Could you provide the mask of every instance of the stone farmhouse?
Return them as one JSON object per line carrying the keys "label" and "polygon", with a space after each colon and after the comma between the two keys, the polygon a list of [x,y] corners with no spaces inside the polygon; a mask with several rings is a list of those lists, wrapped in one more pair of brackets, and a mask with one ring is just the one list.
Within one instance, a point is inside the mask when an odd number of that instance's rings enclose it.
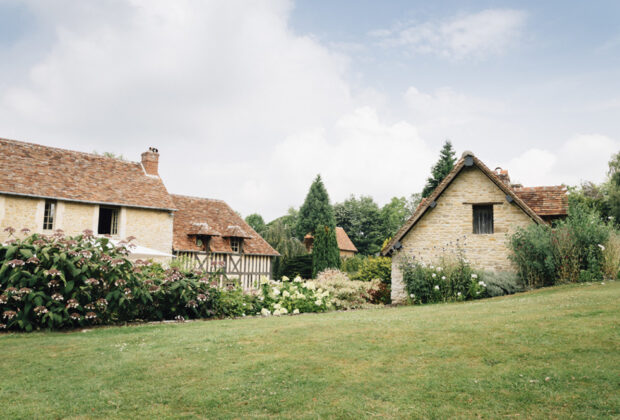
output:
{"label": "stone farmhouse", "polygon": [[132,162],[104,156],[61,149],[0,138],[0,241],[6,241],[9,235],[3,229],[10,226],[18,230],[26,228],[35,233],[50,234],[60,228],[66,235],[75,235],[91,229],[97,235],[108,235],[114,240],[134,236],[137,245],[169,256],[173,252],[182,259],[188,268],[200,268],[210,271],[219,270],[236,278],[247,288],[261,275],[270,275],[273,257],[280,255],[270,246],[223,201],[170,195],[158,173],[159,152],[153,148],[141,154],[141,162]]}
{"label": "stone farmhouse", "polygon": [[[336,236],[338,247],[340,251],[340,256],[343,258],[353,257],[358,251],[346,232],[342,227],[336,227]],[[309,233],[304,236],[304,244],[308,252],[312,252],[314,237]]]}
{"label": "stone farmhouse", "polygon": [[524,188],[520,185],[510,183],[508,172],[499,168],[492,171],[470,152],[465,152],[454,168],[429,197],[420,204],[414,213],[382,251],[383,256],[392,256],[392,301],[398,303],[407,299],[400,266],[406,257],[414,257],[418,260],[430,263],[452,251],[461,250],[464,256],[475,268],[496,271],[509,271],[514,269],[508,255],[507,238],[518,227],[524,227],[532,223],[547,223],[566,216],[568,207],[566,188],[561,186]]}

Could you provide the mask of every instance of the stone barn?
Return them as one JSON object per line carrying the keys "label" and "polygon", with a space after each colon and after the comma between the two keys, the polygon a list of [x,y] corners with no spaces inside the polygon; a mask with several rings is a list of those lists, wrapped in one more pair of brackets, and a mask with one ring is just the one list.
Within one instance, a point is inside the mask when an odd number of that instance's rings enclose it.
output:
{"label": "stone barn", "polygon": [[507,244],[508,237],[518,227],[525,227],[532,223],[547,223],[566,216],[568,207],[566,187],[560,186],[526,188],[516,184],[511,184],[507,171],[497,168],[493,172],[470,152],[465,152],[454,168],[438,186],[433,193],[420,204],[414,213],[382,251],[383,256],[392,256],[392,301],[397,303],[406,300],[406,295],[400,267],[404,258],[408,256],[429,263],[435,261],[447,252],[460,248],[464,255],[474,268],[497,271],[515,270],[508,257],[509,251]]}

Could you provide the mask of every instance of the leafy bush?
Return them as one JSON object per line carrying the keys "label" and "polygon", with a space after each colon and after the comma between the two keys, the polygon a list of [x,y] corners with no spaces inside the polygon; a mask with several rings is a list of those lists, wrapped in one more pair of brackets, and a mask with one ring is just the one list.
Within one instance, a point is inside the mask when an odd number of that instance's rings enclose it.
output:
{"label": "leafy bush", "polygon": [[480,276],[486,286],[486,295],[492,297],[512,294],[524,291],[525,289],[518,275],[512,272],[500,272],[486,271]]}
{"label": "leafy bush", "polygon": [[413,303],[430,303],[467,300],[480,298],[485,296],[486,285],[462,257],[455,261],[443,259],[437,264],[428,265],[423,262],[418,262],[413,259],[405,260],[401,266],[405,286],[410,298]]}
{"label": "leafy bush", "polygon": [[620,278],[620,233],[617,231],[612,231],[607,241],[604,245],[602,266],[602,270],[605,278],[610,279]]}
{"label": "leafy bush", "polygon": [[290,258],[282,257],[282,260],[280,268],[280,274],[275,278],[281,278],[284,276],[290,278],[294,278],[298,276],[302,278],[308,279],[312,277],[312,254],[307,254]]}
{"label": "leafy bush", "polygon": [[565,282],[588,281],[603,279],[604,249],[613,227],[602,221],[595,211],[582,204],[578,203],[571,205],[567,219],[557,223],[554,229],[546,225],[531,225],[526,228],[520,228],[511,236],[509,244],[511,251],[510,257],[517,265],[520,277],[528,287],[542,287]]}
{"label": "leafy bush", "polygon": [[[152,297],[143,286],[139,275],[133,271],[133,264],[125,258],[129,250],[124,246],[115,246],[106,238],[95,238],[90,230],[74,238],[65,237],[61,231],[57,231],[51,236],[34,234],[23,239],[12,239],[0,248],[0,312],[2,316],[0,327],[30,331],[36,328],[61,328],[115,322],[121,322],[143,317],[152,302]],[[7,228],[11,236],[15,229]]]}
{"label": "leafy bush", "polygon": [[341,258],[341,270],[347,274],[352,280],[357,273],[358,273],[367,257],[360,254],[358,254],[351,257],[345,257]]}
{"label": "leafy bush", "polygon": [[295,314],[305,312],[322,312],[333,306],[329,292],[321,287],[317,287],[315,283],[311,281],[304,281],[298,276],[292,281],[285,277],[282,282],[270,281],[266,278],[262,278],[260,287],[256,295],[257,312],[265,316],[274,315],[282,315],[290,313]]}
{"label": "leafy bush", "polygon": [[372,303],[385,303],[386,298],[385,293],[386,288],[382,285],[381,281],[377,279],[369,282],[350,280],[348,276],[340,270],[334,269],[328,269],[320,273],[314,282],[317,287],[327,290],[332,298],[332,302],[336,309],[342,310],[360,308],[367,306]]}
{"label": "leafy bush", "polygon": [[391,268],[392,260],[388,257],[367,257],[362,263],[361,267],[357,273],[352,277],[354,280],[369,281],[376,279],[380,279],[384,284],[391,284]]}

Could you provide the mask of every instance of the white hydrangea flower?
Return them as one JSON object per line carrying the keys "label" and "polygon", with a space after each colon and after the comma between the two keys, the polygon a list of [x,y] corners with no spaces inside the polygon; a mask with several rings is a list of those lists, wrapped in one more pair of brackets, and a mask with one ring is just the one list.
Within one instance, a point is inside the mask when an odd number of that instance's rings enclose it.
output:
{"label": "white hydrangea flower", "polygon": [[415,294],[411,293],[410,296],[411,298],[415,298]]}
{"label": "white hydrangea flower", "polygon": [[285,298],[290,296],[290,293],[288,291],[284,290],[282,293],[282,297]]}
{"label": "white hydrangea flower", "polygon": [[274,316],[280,316],[281,314],[281,310],[279,309],[275,309],[273,313]]}
{"label": "white hydrangea flower", "polygon": [[260,285],[268,284],[269,282],[268,276],[262,275],[260,277]]}
{"label": "white hydrangea flower", "polygon": [[299,314],[300,313],[299,308],[298,310],[297,308],[293,310],[293,314]]}
{"label": "white hydrangea flower", "polygon": [[446,280],[446,276],[442,276],[441,278],[442,280]]}
{"label": "white hydrangea flower", "polygon": [[289,278],[286,276],[282,276],[282,278],[281,278],[283,282],[289,281]]}
{"label": "white hydrangea flower", "polygon": [[460,292],[458,292],[457,295],[459,297],[463,294]]}
{"label": "white hydrangea flower", "polygon": [[316,306],[321,306],[322,302],[320,299],[318,299],[314,302]]}
{"label": "white hydrangea flower", "polygon": [[272,291],[275,296],[281,295],[280,294],[280,290],[278,288],[274,287]]}
{"label": "white hydrangea flower", "polygon": [[440,289],[439,285],[435,285],[434,288],[435,290],[439,290]]}
{"label": "white hydrangea flower", "polygon": [[303,282],[302,281],[302,279],[298,274],[294,279],[293,281],[297,283]]}
{"label": "white hydrangea flower", "polygon": [[473,274],[470,276],[474,279],[477,279],[478,278],[477,274],[473,273],[475,274]]}
{"label": "white hydrangea flower", "polygon": [[262,310],[261,308],[261,315],[266,316],[270,316],[271,314],[271,313],[267,308],[263,308]]}

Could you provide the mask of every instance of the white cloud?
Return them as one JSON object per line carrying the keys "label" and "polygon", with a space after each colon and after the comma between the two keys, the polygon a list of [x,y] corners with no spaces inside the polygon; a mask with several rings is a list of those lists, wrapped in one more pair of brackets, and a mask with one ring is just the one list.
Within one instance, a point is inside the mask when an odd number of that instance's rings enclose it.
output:
{"label": "white cloud", "polygon": [[381,39],[381,45],[403,47],[414,54],[433,54],[443,57],[456,60],[472,57],[479,58],[502,53],[519,39],[527,16],[523,11],[508,9],[488,9],[475,13],[457,16],[449,19],[403,25],[391,30],[380,30],[372,31],[370,35]]}
{"label": "white cloud", "polygon": [[604,181],[608,168],[608,162],[613,154],[620,152],[620,141],[599,134],[581,134],[571,138],[556,150],[531,149],[507,162],[503,167],[508,169],[513,182],[517,181],[527,186],[567,184],[565,185],[576,185],[585,180],[600,182]]}

